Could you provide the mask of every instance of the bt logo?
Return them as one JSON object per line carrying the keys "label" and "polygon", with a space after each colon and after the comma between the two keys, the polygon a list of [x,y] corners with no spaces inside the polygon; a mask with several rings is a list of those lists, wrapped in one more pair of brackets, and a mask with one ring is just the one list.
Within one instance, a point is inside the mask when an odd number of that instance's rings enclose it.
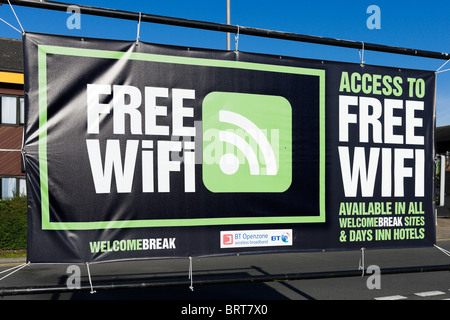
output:
{"label": "bt logo", "polygon": [[273,241],[280,241],[280,240],[285,243],[288,243],[291,236],[288,232],[285,232],[281,235],[277,236],[272,236],[271,239]]}

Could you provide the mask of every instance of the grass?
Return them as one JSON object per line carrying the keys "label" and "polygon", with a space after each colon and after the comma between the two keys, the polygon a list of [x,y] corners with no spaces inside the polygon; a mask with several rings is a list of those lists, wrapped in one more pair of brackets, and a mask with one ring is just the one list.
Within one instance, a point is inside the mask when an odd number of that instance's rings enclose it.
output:
{"label": "grass", "polygon": [[26,250],[0,250],[0,258],[11,258],[22,257],[26,257]]}

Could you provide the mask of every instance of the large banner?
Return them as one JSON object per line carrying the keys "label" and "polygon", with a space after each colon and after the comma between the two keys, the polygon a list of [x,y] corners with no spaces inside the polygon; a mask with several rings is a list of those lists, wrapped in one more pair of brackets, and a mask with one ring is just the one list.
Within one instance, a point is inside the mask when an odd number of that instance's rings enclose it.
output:
{"label": "large banner", "polygon": [[429,246],[435,244],[434,201],[434,152],[435,76],[434,72],[214,50],[26,33],[24,37],[26,113],[25,145],[28,199],[28,260],[32,262],[86,262],[125,259],[181,257],[249,253]]}

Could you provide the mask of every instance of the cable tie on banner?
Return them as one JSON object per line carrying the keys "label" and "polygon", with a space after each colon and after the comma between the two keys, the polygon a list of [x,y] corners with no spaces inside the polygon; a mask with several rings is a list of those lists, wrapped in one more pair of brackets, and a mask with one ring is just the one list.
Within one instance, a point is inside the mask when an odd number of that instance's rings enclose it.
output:
{"label": "cable tie on banner", "polygon": [[0,21],[4,22],[6,24],[10,27],[17,31],[17,32],[22,33],[21,31],[3,19],[1,18],[0,17]]}
{"label": "cable tie on banner", "polygon": [[360,62],[360,66],[363,67],[365,62],[364,61],[364,42],[362,41],[361,40],[362,44],[362,51],[360,48],[359,52]]}
{"label": "cable tie on banner", "polygon": [[192,262],[192,258],[193,257],[189,256],[189,264],[188,279],[190,279],[191,283],[190,281],[190,285],[189,287],[191,291],[194,291],[193,284],[193,276],[192,272],[193,274]]}
{"label": "cable tie on banner", "polygon": [[239,49],[238,51],[239,35],[239,28],[240,28],[238,24],[237,27],[237,34],[235,36],[235,53],[238,53]]}
{"label": "cable tie on banner", "polygon": [[445,71],[449,71],[450,69],[448,69],[440,71],[450,60],[447,60],[446,62],[439,67],[436,71],[436,73],[445,72]]}
{"label": "cable tie on banner", "polygon": [[438,246],[435,244],[434,243],[434,247],[435,247],[439,250],[445,254],[450,257],[450,251],[447,250]]}
{"label": "cable tie on banner", "polygon": [[141,16],[141,12],[139,12],[139,18],[137,28],[137,34],[136,43],[138,46],[140,37],[140,32]]}
{"label": "cable tie on banner", "polygon": [[23,150],[19,149],[0,149],[1,152],[20,152]]}
{"label": "cable tie on banner", "polygon": [[93,289],[93,287],[91,277],[89,266],[89,262],[86,262],[87,269],[89,282],[90,284],[91,289],[90,293],[93,294],[97,292]]}
{"label": "cable tie on banner", "polygon": [[361,277],[363,277],[365,273],[365,256],[364,251],[365,253],[365,249],[363,246],[361,249],[361,253],[360,257],[358,270],[362,270],[362,274]]}
{"label": "cable tie on banner", "polygon": [[25,32],[21,23],[18,17],[15,12],[15,11],[12,6],[10,2],[10,0],[8,0],[9,5],[14,15],[15,16],[18,23],[19,24],[22,31],[21,33],[24,34],[22,33],[26,33]]}
{"label": "cable tie on banner", "polygon": [[6,270],[0,272],[0,274],[5,273],[11,271],[13,272],[11,272],[1,278],[0,277],[0,281],[8,277],[16,272],[29,265],[30,263],[31,262],[25,263],[24,263],[20,265],[15,266]]}

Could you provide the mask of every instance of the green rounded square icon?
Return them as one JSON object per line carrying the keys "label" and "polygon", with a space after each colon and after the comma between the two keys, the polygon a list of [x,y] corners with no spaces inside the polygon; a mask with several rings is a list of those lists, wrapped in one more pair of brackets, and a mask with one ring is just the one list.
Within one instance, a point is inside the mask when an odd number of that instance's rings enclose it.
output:
{"label": "green rounded square icon", "polygon": [[290,103],[286,98],[278,96],[225,92],[212,92],[205,96],[202,107],[203,141],[203,161],[202,166],[203,182],[206,188],[214,193],[225,192],[285,192],[292,183],[292,112]]}

